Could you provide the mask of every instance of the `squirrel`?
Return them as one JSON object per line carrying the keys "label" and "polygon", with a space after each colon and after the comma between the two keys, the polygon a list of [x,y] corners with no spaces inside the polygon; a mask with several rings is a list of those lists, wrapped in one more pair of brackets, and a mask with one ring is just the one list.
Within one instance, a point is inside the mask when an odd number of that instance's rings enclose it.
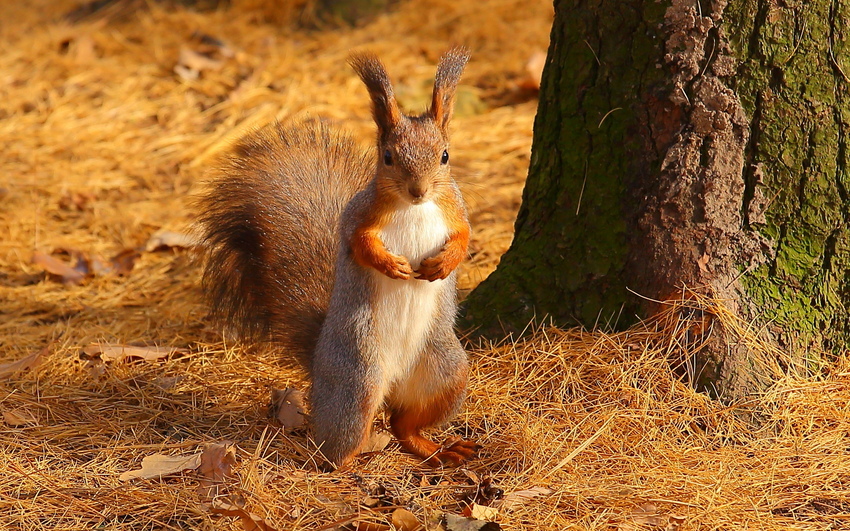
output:
{"label": "squirrel", "polygon": [[465,47],[454,47],[439,59],[430,108],[418,117],[402,114],[383,63],[372,53],[353,54],[348,61],[368,89],[377,130],[377,150],[364,152],[352,139],[317,120],[290,127],[274,124],[238,141],[201,196],[199,218],[206,246],[202,286],[210,305],[212,317],[236,329],[242,338],[266,341],[300,359],[312,381],[309,402],[315,440],[324,456],[337,467],[349,464],[368,437],[380,406],[388,409],[391,430],[403,448],[433,466],[457,466],[474,456],[481,447],[473,441],[452,439],[440,446],[423,435],[421,430],[447,421],[464,400],[468,374],[468,358],[453,328],[457,310],[455,270],[466,256],[470,233],[467,210],[449,166],[449,128],[457,86],[469,56]]}

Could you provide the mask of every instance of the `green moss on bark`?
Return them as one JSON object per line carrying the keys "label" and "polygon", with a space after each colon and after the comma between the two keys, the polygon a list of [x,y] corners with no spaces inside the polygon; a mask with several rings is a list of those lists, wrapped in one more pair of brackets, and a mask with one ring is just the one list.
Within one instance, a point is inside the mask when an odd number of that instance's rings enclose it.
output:
{"label": "green moss on bark", "polygon": [[835,51],[846,50],[850,16],[846,6],[826,1],[777,5],[764,0],[757,2],[732,2],[727,10],[725,29],[733,38],[733,52],[741,63],[735,87],[749,115],[759,117],[759,139],[749,152],[750,166],[758,169],[758,181],[749,185],[769,200],[758,220],[750,219],[751,228],[773,241],[773,253],[765,263],[742,277],[741,282],[752,301],[748,312],[761,322],[769,323],[774,335],[786,342],[805,345],[822,341],[826,347],[842,350],[848,345],[847,308],[850,303],[847,280],[850,264],[848,221],[849,204],[847,191],[846,144],[847,115],[844,107],[849,89]]}
{"label": "green moss on bark", "polygon": [[664,3],[633,1],[605,1],[594,5],[558,0],[548,61],[544,72],[529,175],[516,227],[516,239],[496,274],[482,284],[465,303],[467,326],[479,326],[484,332],[521,331],[533,317],[551,316],[560,323],[584,325],[626,323],[633,319],[635,307],[626,290],[612,288],[623,284],[622,273],[627,259],[626,223],[621,206],[626,199],[624,176],[635,173],[631,158],[622,154],[644,152],[649,132],[640,130],[641,96],[662,79],[664,73],[655,66],[660,54],[654,28],[664,19]]}

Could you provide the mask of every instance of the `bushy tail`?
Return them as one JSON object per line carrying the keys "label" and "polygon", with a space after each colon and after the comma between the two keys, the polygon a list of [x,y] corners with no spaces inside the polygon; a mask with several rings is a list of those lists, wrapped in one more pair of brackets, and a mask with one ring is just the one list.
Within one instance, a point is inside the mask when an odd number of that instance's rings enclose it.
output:
{"label": "bushy tail", "polygon": [[356,193],[365,188],[374,170],[374,158],[359,148],[351,138],[333,132],[323,123],[315,121],[292,127],[270,126],[240,141],[216,172],[198,202],[200,223],[205,243],[203,286],[214,319],[246,340],[272,342],[307,363],[316,343],[332,290],[338,243],[339,220],[344,207]]}

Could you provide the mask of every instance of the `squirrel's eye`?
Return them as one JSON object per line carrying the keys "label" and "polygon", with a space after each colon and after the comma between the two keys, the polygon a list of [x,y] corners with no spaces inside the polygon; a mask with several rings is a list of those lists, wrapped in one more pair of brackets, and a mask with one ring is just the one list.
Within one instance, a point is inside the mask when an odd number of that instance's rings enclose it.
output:
{"label": "squirrel's eye", "polygon": [[385,150],[383,161],[384,159],[384,164],[388,166],[391,166],[393,162],[392,157],[392,155],[389,149]]}
{"label": "squirrel's eye", "polygon": [[448,163],[449,157],[447,150],[444,150],[443,155],[442,153],[441,164],[443,164],[444,165]]}

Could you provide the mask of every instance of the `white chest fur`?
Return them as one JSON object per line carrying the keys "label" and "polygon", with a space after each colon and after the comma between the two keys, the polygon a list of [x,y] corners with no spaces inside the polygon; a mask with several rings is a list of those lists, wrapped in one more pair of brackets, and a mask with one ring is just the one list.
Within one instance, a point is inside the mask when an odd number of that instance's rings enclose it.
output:
{"label": "white chest fur", "polygon": [[[393,280],[375,271],[375,296],[374,331],[378,346],[377,355],[383,359],[379,366],[386,367],[384,385],[388,387],[405,378],[411,371],[421,352],[438,308],[444,281],[406,280]],[[411,205],[397,211],[392,219],[380,233],[381,240],[391,253],[405,256],[415,271],[423,260],[438,253],[448,239],[448,228],[438,206],[431,201],[418,205]]]}

